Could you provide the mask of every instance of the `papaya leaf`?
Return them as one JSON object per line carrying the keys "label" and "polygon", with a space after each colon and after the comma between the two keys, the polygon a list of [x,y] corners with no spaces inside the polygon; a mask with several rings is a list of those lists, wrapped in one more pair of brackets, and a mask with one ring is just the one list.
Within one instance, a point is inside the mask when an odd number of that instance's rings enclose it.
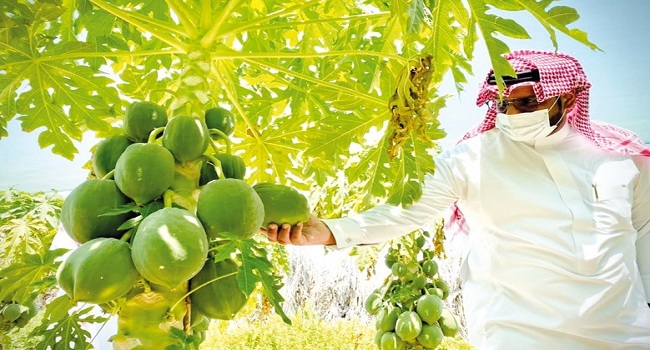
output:
{"label": "papaya leaf", "polygon": [[253,239],[239,240],[239,246],[241,266],[236,276],[240,289],[248,296],[254,291],[258,282],[261,284],[264,295],[273,306],[275,311],[282,319],[286,323],[290,325],[291,321],[285,313],[281,306],[284,299],[278,291],[282,286],[281,281],[281,277],[276,274],[276,270],[272,263],[268,260],[268,254],[266,250],[257,246]]}
{"label": "papaya leaf", "polygon": [[89,315],[94,306],[74,309],[75,305],[66,294],[55,299],[46,306],[45,314],[41,324],[31,331],[32,336],[43,337],[34,349],[38,350],[79,349],[87,349],[91,347],[89,340],[91,336],[90,332],[83,328],[82,324],[107,322],[108,318],[100,316]]}
{"label": "papaya leaf", "polygon": [[29,254],[25,256],[22,262],[13,264],[6,268],[0,270],[0,299],[4,299],[13,296],[13,300],[20,302],[27,300],[31,300],[33,295],[40,294],[46,291],[38,288],[38,283],[49,276],[55,274],[59,264],[61,263],[54,260],[66,253],[69,249],[56,249],[54,250],[49,250],[42,255],[34,254]]}

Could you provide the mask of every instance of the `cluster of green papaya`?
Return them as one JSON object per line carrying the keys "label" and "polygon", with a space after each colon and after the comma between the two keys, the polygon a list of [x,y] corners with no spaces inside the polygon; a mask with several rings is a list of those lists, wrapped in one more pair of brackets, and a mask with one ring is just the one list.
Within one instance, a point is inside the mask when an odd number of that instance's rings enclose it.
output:
{"label": "cluster of green papaya", "polygon": [[0,301],[0,331],[5,332],[14,327],[23,327],[38,313],[38,305],[34,302],[27,303],[27,305],[23,305],[17,302],[10,300]]}
{"label": "cluster of green papaya", "polygon": [[442,341],[445,336],[454,337],[460,326],[456,317],[442,302],[449,297],[449,285],[439,276],[437,263],[429,249],[423,249],[426,243],[425,232],[410,241],[406,240],[389,249],[384,260],[391,271],[383,286],[372,293],[365,300],[365,310],[375,317],[375,326],[376,330],[375,343],[380,350],[435,349]]}
{"label": "cluster of green papaya", "polygon": [[[210,250],[222,239],[249,239],[270,222],[288,222],[294,224],[308,219],[310,210],[307,199],[294,188],[274,183],[258,183],[253,186],[245,182],[246,164],[242,158],[231,153],[231,139],[235,125],[232,112],[220,107],[210,108],[201,116],[179,115],[169,119],[163,106],[145,100],[129,104],[125,112],[122,133],[102,140],[96,145],[92,158],[93,177],[76,186],[64,200],[60,219],[65,230],[80,246],[72,251],[58,269],[57,278],[60,287],[75,301],[106,305],[119,304],[119,333],[113,340],[127,342],[136,337],[140,344],[150,344],[150,348],[162,348],[161,320],[173,321],[172,326],[187,328],[187,322],[181,323],[188,308],[197,324],[205,324],[205,319],[231,319],[245,304],[248,296],[239,289],[235,275],[240,267],[237,261],[229,258],[217,262]],[[189,290],[190,309],[184,303],[178,303]],[[152,321],[157,324],[144,327]],[[114,303],[123,298],[126,302]]]}

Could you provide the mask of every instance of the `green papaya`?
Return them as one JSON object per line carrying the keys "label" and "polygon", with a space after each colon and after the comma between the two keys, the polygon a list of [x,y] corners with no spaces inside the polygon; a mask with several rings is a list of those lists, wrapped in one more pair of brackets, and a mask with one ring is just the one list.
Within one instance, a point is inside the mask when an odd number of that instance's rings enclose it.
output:
{"label": "green papaya", "polygon": [[9,304],[5,304],[1,311],[0,311],[2,315],[5,322],[13,322],[17,320],[21,315],[22,311],[20,305],[15,303],[11,303]]}
{"label": "green papaya", "polygon": [[76,186],[65,199],[62,206],[60,217],[61,222],[66,233],[74,240],[79,243],[83,243],[99,237],[110,237],[119,238],[123,234],[117,228],[134,215],[131,213],[125,213],[114,215],[103,215],[110,211],[130,203],[130,199],[120,191],[115,181],[107,179],[89,179]]}
{"label": "green papaya", "polygon": [[139,277],[139,273],[135,268],[131,256],[131,250],[128,243],[114,238],[96,238],[85,243],[73,250],[57,270],[57,280],[60,287],[69,295],[72,300],[97,304],[105,303],[125,295],[132,288]]}
{"label": "green papaya", "polygon": [[129,146],[119,158],[116,164],[114,176],[118,188],[126,195],[131,198],[138,204],[145,204],[161,196],[171,185],[175,176],[175,163],[173,155],[165,148],[159,145],[151,143],[136,143]]}
{"label": "green papaya", "polygon": [[124,151],[132,143],[126,135],[114,135],[100,141],[97,145],[92,155],[91,161],[94,174],[99,178],[103,178],[107,174],[114,169],[119,157]]}
{"label": "green papaya", "polygon": [[134,142],[147,142],[150,134],[156,128],[165,126],[168,121],[168,117],[164,108],[152,102],[146,101],[136,101],[126,107],[123,123],[123,128],[127,136]]}
{"label": "green papaya", "polygon": [[170,207],[161,209],[151,214],[142,220],[136,231],[135,236],[132,240],[132,256],[135,267],[146,280],[171,288],[175,288],[187,281],[202,269],[208,254],[208,241],[206,233],[201,224],[194,214],[184,209]]}
{"label": "green papaya", "polygon": [[[220,161],[225,178],[233,178],[243,180],[246,173],[246,166],[243,159],[238,156],[225,153],[218,153],[213,156]],[[199,181],[199,185],[202,186],[209,182],[209,181],[219,179],[219,177],[211,160],[208,160],[203,163],[201,170],[201,176]]]}
{"label": "green papaya", "polygon": [[[236,314],[247,303],[247,296],[239,289],[235,273],[238,271],[238,266],[234,260],[227,259],[216,263],[212,260],[208,260],[199,273],[190,280],[191,299],[193,308],[209,318],[216,319],[229,320],[233,319]],[[230,276],[219,278],[219,277],[231,274]]]}
{"label": "green papaya", "polygon": [[203,120],[197,117],[181,115],[173,118],[167,123],[162,138],[162,145],[170,151],[178,162],[183,163],[193,160],[201,156],[208,148],[210,139],[207,126]]}
{"label": "green papaya", "polygon": [[233,115],[230,111],[224,108],[220,107],[214,107],[206,110],[205,115],[205,120],[206,124],[209,129],[216,129],[220,131],[227,136],[232,135],[235,127],[235,123]]}
{"label": "green papaya", "polygon": [[208,183],[202,188],[197,201],[197,215],[203,224],[210,238],[216,238],[223,232],[229,232],[243,239],[249,238],[258,232],[264,219],[264,206],[259,196],[245,181],[237,179],[220,179]]}
{"label": "green papaya", "polygon": [[455,316],[449,309],[445,307],[442,311],[441,315],[437,322],[438,322],[444,336],[449,337],[454,337],[457,333],[459,329],[459,325],[458,321]]}
{"label": "green papaya", "polygon": [[272,183],[264,182],[253,185],[253,188],[261,199],[264,205],[264,213],[263,228],[272,223],[280,224],[287,223],[294,225],[300,222],[304,222],[308,220],[311,213],[307,198],[295,189],[289,186]]}

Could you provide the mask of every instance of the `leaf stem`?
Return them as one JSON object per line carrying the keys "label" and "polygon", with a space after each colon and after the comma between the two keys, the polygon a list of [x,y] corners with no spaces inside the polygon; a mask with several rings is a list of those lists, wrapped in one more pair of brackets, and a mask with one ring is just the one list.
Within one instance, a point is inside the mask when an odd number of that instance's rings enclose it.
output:
{"label": "leaf stem", "polygon": [[[94,5],[115,16],[131,24],[143,32],[151,33],[152,36],[183,52],[187,52],[187,45],[176,38],[165,34],[173,30],[168,23],[160,24],[144,16],[134,13],[128,12],[106,3],[100,0],[90,0]],[[187,34],[182,32],[177,34],[185,36]]]}
{"label": "leaf stem", "polygon": [[215,157],[211,155],[205,155],[205,157],[209,160],[213,162],[213,166],[215,167],[215,170],[219,179],[224,179],[225,177],[222,166],[220,160]]}
{"label": "leaf stem", "polygon": [[[189,291],[184,295],[177,301],[176,301],[170,309],[170,310],[174,310],[178,304],[184,300],[188,297],[195,291],[214,282],[219,280],[223,278],[229,277],[237,274],[237,271],[231,273],[217,277],[208,281]],[[210,264],[210,261],[205,262]]]}
{"label": "leaf stem", "polygon": [[238,5],[241,0],[232,0],[228,2],[226,7],[222,10],[217,19],[213,22],[211,27],[206,33],[200,41],[200,45],[205,48],[207,48],[214,42],[221,27],[231,13],[234,8]]}
{"label": "leaf stem", "polygon": [[107,179],[112,179],[115,172],[115,169],[113,169],[106,174],[106,175],[101,178],[102,180]]}
{"label": "leaf stem", "polygon": [[245,29],[249,28],[254,27],[260,23],[268,22],[275,18],[280,17],[283,15],[315,5],[316,5],[321,1],[311,1],[303,4],[299,4],[276,12],[272,13],[253,21],[248,21],[241,26],[233,28],[228,31],[215,36],[212,40],[216,40],[229,34],[235,32],[241,32]]}
{"label": "leaf stem", "polygon": [[176,0],[165,0],[170,8],[177,16],[181,24],[186,31],[188,37],[193,40],[198,39],[199,33],[196,29],[196,17],[193,12],[189,11],[185,3],[180,3]]}
{"label": "leaf stem", "polygon": [[164,126],[156,128],[150,132],[147,143],[154,143],[156,139],[161,132],[165,130],[165,128],[167,127]]}
{"label": "leaf stem", "polygon": [[171,208],[173,204],[173,198],[175,194],[175,193],[173,190],[169,189],[163,193],[163,204],[165,208]]}
{"label": "leaf stem", "polygon": [[221,139],[223,139],[226,145],[226,153],[231,154],[232,154],[231,147],[231,141],[227,135],[220,130],[215,128],[211,128],[213,129],[209,129],[210,134],[218,135]]}
{"label": "leaf stem", "polygon": [[206,30],[210,28],[212,24],[212,16],[211,18],[212,11],[211,0],[201,0],[201,10],[200,27],[202,30]]}

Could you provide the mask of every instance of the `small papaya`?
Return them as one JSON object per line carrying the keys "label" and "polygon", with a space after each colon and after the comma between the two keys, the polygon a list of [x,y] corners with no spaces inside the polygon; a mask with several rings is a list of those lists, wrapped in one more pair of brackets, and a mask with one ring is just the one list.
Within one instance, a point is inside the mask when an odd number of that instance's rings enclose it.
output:
{"label": "small papaya", "polygon": [[169,120],[165,109],[161,106],[149,101],[135,101],[126,107],[123,123],[123,128],[125,133],[132,141],[144,143],[148,141],[149,135],[156,128],[165,126]]}
{"label": "small papaya", "polygon": [[132,142],[126,135],[121,134],[117,135],[114,135],[104,139],[98,143],[92,155],[91,161],[94,174],[99,178],[102,178],[115,168],[115,166],[119,157]]}
{"label": "small papaya", "polygon": [[222,107],[216,107],[206,110],[204,117],[206,124],[209,129],[216,129],[220,131],[227,136],[232,135],[235,127],[235,121],[232,113],[228,110]]}
{"label": "small papaya", "polygon": [[131,198],[138,204],[145,204],[161,196],[171,185],[175,176],[175,163],[174,158],[170,151],[159,145],[152,143],[134,143],[128,147],[118,159],[115,169],[114,178],[119,189],[126,195]]}
{"label": "small papaya", "polygon": [[59,286],[69,295],[72,300],[97,304],[101,304],[123,296],[132,288],[140,276],[133,263],[131,256],[131,250],[128,243],[114,238],[96,238],[85,243],[73,250],[59,267],[56,275]]}
{"label": "small papaya", "polygon": [[238,179],[220,179],[207,183],[201,190],[197,202],[197,215],[205,228],[210,238],[217,238],[221,232],[229,232],[243,239],[252,237],[259,229],[264,219],[264,206],[259,196],[245,181]]}
{"label": "small papaya", "polygon": [[187,210],[173,207],[166,207],[155,212],[144,218],[138,227],[132,241],[132,256],[135,267],[147,281],[171,288],[175,288],[187,281],[197,273],[203,266],[208,254],[208,240],[205,230],[195,215]]}
{"label": "small papaya", "polygon": [[200,118],[191,116],[182,115],[172,118],[166,125],[162,138],[162,145],[170,151],[178,162],[183,163],[193,160],[201,156],[207,149],[209,145],[209,137],[208,128],[205,122]]}
{"label": "small papaya", "polygon": [[[240,156],[224,153],[218,153],[213,156],[220,161],[225,178],[233,178],[243,180],[246,174],[246,166],[244,161]],[[211,160],[206,160],[203,164],[201,170],[201,176],[199,181],[199,185],[202,186],[209,182],[209,181],[219,179],[219,177]]]}
{"label": "small papaya", "polygon": [[76,186],[64,200],[61,210],[60,219],[66,233],[74,240],[79,243],[84,243],[98,237],[110,237],[119,238],[122,234],[117,228],[132,217],[133,213],[125,213],[114,215],[105,215],[111,210],[116,209],[132,201],[120,191],[115,181],[108,179],[89,179]]}
{"label": "small papaya", "polygon": [[[190,280],[190,284],[192,307],[197,310],[202,314],[212,319],[231,320],[237,313],[247,303],[247,296],[239,289],[235,273],[238,271],[238,264],[232,259],[227,259],[219,262],[209,259],[205,264],[199,273]],[[227,277],[221,277],[229,274],[234,274]]]}
{"label": "small papaya", "polygon": [[287,223],[294,225],[300,222],[304,222],[309,219],[311,211],[306,197],[292,187],[284,185],[266,182],[254,184],[253,188],[263,202],[265,214],[262,227],[265,227],[272,223],[280,224]]}

